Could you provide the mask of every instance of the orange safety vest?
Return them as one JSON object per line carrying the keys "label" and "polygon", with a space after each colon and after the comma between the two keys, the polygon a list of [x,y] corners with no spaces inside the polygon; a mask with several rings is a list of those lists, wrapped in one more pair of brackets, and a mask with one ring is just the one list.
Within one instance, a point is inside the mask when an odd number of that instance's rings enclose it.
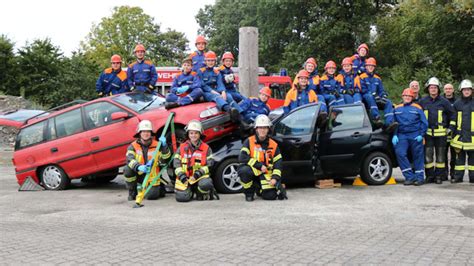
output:
{"label": "orange safety vest", "polygon": [[[143,165],[145,162],[143,155],[143,151],[141,145],[135,140],[132,144],[132,145],[135,150],[136,155],[135,158],[138,163]],[[153,159],[153,154],[156,149],[158,145],[158,141],[154,140],[153,140],[148,149],[147,156],[147,162]],[[160,170],[159,167],[159,166],[158,162],[153,173],[150,173],[150,177],[152,177],[152,178],[158,174]]]}
{"label": "orange safety vest", "polygon": [[268,147],[265,151],[260,144],[256,143],[256,136],[254,135],[250,137],[249,138],[249,143],[250,157],[255,159],[258,162],[264,163],[266,167],[270,170],[272,169],[273,161],[274,156],[278,145],[275,141],[270,138]]}
{"label": "orange safety vest", "polygon": [[207,155],[209,148],[207,144],[201,141],[200,145],[197,149],[193,150],[191,146],[192,144],[188,141],[187,141],[181,145],[179,149],[179,152],[181,159],[182,168],[185,174],[189,177],[193,176],[195,171],[199,170],[202,166],[206,166],[207,162]]}

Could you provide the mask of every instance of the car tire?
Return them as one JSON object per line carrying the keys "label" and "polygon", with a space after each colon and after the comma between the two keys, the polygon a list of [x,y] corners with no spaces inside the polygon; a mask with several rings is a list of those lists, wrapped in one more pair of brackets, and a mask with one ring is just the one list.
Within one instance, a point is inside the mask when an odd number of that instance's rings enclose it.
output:
{"label": "car tire", "polygon": [[384,153],[380,152],[372,152],[364,159],[361,170],[361,177],[364,182],[370,185],[382,185],[386,183],[390,178],[392,174],[392,162],[389,156]]}
{"label": "car tire", "polygon": [[235,193],[239,193],[243,191],[243,187],[240,183],[240,180],[237,172],[239,163],[237,158],[229,158],[220,163],[215,172],[214,171],[215,175],[213,179],[215,187],[220,193],[228,194]]}
{"label": "car tire", "polygon": [[[184,129],[180,127],[176,128],[175,129],[175,133],[177,144],[177,148],[179,148],[180,144],[181,144],[186,141],[186,133]],[[172,144],[171,133],[170,129],[166,134],[167,143],[170,148],[171,148]],[[159,139],[159,136],[158,137]]]}
{"label": "car tire", "polygon": [[70,180],[62,168],[56,165],[47,165],[40,170],[40,177],[41,183],[46,190],[63,190],[67,188],[70,183]]}

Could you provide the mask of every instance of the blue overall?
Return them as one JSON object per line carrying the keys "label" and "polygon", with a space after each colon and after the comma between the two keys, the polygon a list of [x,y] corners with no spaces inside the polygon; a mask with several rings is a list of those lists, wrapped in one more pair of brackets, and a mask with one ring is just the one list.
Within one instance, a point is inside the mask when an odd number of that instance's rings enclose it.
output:
{"label": "blue overall", "polygon": [[[340,79],[342,86],[342,93],[344,100],[345,104],[360,103],[362,103],[362,98],[361,94],[360,81],[359,77],[353,72],[352,71],[348,73],[342,70],[338,76],[338,79]],[[353,90],[353,95],[349,94],[349,90]]]}
{"label": "blue overall", "polygon": [[96,83],[96,91],[103,94],[105,96],[112,95],[129,91],[127,80],[127,76],[126,72],[121,69],[119,71],[115,71],[111,68],[106,68],[101,74],[98,79]]}
{"label": "blue overall", "polygon": [[129,87],[132,88],[134,87],[136,91],[147,92],[152,92],[156,93],[150,86],[154,87],[157,81],[158,77],[155,67],[152,62],[148,60],[137,61],[138,60],[133,63],[129,65],[127,72],[128,82]]}
{"label": "blue overall", "polygon": [[240,105],[240,106],[242,110],[241,114],[245,122],[249,123],[253,123],[254,122],[256,117],[261,114],[267,115],[271,112],[269,106],[258,98],[247,98],[238,104]]}
{"label": "blue overall", "polygon": [[241,114],[242,110],[238,104],[233,100],[232,95],[227,94],[227,98],[225,101],[220,94],[226,89],[222,81],[222,77],[219,70],[215,68],[210,68],[206,67],[199,70],[198,75],[202,83],[203,94],[205,101],[211,102],[212,101],[216,103],[219,110],[229,111],[231,107],[236,108]]}
{"label": "blue overall", "polygon": [[235,81],[231,82],[226,82],[225,77],[228,75],[234,75],[234,74],[233,70],[222,65],[219,69],[222,77],[222,80],[224,84],[227,95],[231,95],[234,101],[238,102],[239,103],[246,98],[245,97],[241,95],[237,89],[237,85],[236,85]]}
{"label": "blue overall", "polygon": [[[181,106],[190,104],[195,101],[199,99],[203,94],[201,88],[201,82],[196,72],[185,73],[183,72],[176,76],[173,80],[172,86],[170,92],[166,97],[166,102],[177,102]],[[187,86],[189,87],[187,91],[179,95],[177,90],[183,86]]]}
{"label": "blue overall", "polygon": [[344,104],[344,98],[340,95],[341,91],[341,85],[339,81],[335,79],[335,76],[333,75],[324,74],[319,80],[319,89],[326,102],[327,105],[330,106],[336,105],[340,105]]}
{"label": "blue overall", "polygon": [[197,73],[201,68],[206,67],[204,60],[205,55],[205,52],[201,51],[195,51],[190,55],[192,62],[192,71],[196,72]]}
{"label": "blue overall", "polygon": [[370,111],[372,118],[376,120],[380,118],[380,114],[376,99],[379,98],[383,98],[387,102],[383,108],[384,109],[385,125],[389,125],[393,123],[394,120],[393,115],[393,107],[392,103],[388,98],[388,96],[384,89],[383,84],[381,78],[377,74],[371,73],[364,73],[358,77],[360,78],[362,97],[365,103],[370,107]]}

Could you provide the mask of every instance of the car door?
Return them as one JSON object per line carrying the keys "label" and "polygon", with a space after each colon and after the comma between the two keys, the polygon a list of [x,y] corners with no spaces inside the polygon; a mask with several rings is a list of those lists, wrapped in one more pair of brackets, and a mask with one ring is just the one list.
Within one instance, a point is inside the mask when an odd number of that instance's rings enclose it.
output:
{"label": "car door", "polygon": [[364,106],[360,105],[342,106],[343,107],[334,106],[330,108],[328,120],[325,132],[320,134],[320,158],[323,169],[327,173],[350,173],[356,171],[361,162],[356,160],[356,156],[363,146],[369,143],[372,130],[367,114],[366,114]]}
{"label": "car door", "polygon": [[316,122],[319,110],[319,104],[311,104],[296,109],[275,123],[273,138],[278,144],[283,158],[284,176],[288,178],[297,179],[310,179],[313,177],[312,164],[312,159],[315,142],[315,134],[314,136]]}
{"label": "car door", "polygon": [[[138,118],[131,113],[116,105],[106,101],[98,102],[83,106],[84,120],[88,130],[89,139],[88,140],[92,148],[91,151],[99,171],[118,167],[125,164],[125,156],[128,145],[134,140],[134,136],[138,122]],[[128,114],[129,118],[124,118],[117,120],[112,120],[112,113],[122,112]]]}

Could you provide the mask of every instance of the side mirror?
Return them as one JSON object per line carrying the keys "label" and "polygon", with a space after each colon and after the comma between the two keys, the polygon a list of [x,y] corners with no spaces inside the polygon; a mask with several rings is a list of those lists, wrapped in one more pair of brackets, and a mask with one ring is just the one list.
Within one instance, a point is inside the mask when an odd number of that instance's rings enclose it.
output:
{"label": "side mirror", "polygon": [[130,116],[127,113],[123,112],[114,112],[116,113],[112,113],[111,118],[113,120],[127,119]]}

